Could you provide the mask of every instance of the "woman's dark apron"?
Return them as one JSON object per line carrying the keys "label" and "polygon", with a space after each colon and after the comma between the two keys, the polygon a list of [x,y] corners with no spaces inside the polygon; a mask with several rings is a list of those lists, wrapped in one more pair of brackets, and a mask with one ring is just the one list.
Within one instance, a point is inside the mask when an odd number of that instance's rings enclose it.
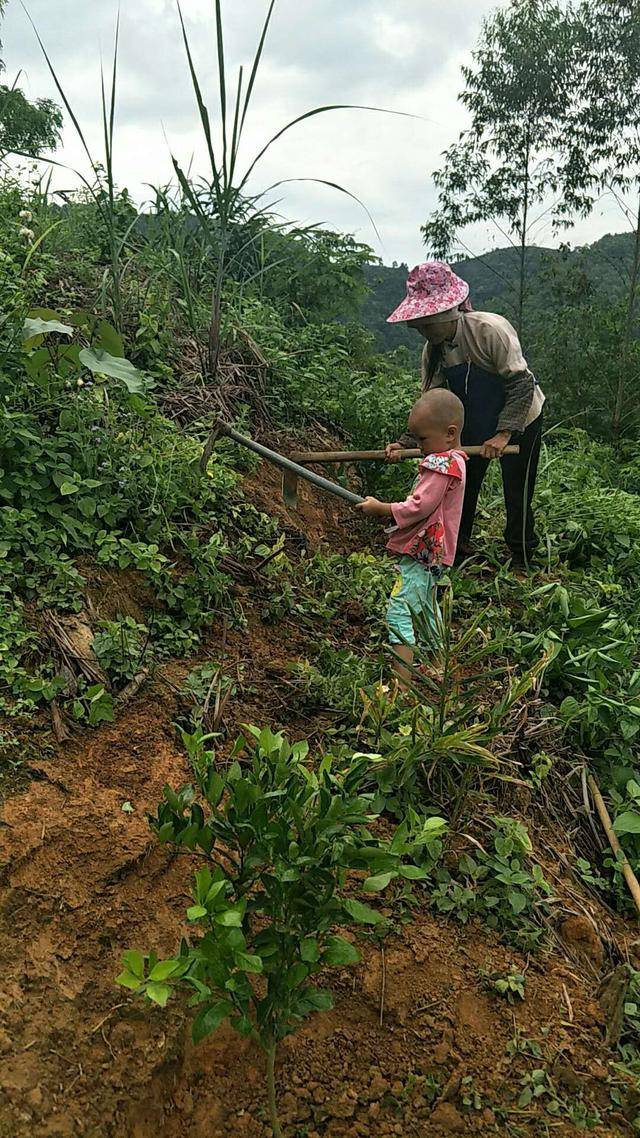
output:
{"label": "woman's dark apron", "polygon": [[[505,539],[513,554],[519,558],[528,558],[537,546],[532,507],[532,503],[541,437],[541,415],[519,437],[520,454],[502,457],[501,467],[506,509]],[[441,366],[441,370],[450,390],[460,398],[465,410],[465,421],[461,439],[463,445],[480,445],[495,435],[506,398],[505,384],[500,377],[475,364],[467,363],[449,367]],[[458,549],[466,549],[470,541],[479,493],[489,462],[477,455],[468,460],[465,496],[460,526]]]}
{"label": "woman's dark apron", "polygon": [[449,367],[441,366],[441,371],[445,378],[449,389],[462,401],[465,411],[465,421],[461,440],[463,445],[480,445],[495,435],[499,417],[504,407],[506,394],[504,381],[498,376],[473,363],[465,363]]}

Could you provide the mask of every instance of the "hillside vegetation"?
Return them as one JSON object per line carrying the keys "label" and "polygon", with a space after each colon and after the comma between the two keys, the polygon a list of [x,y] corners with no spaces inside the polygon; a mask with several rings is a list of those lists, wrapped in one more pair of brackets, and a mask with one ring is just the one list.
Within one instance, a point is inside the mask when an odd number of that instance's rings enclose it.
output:
{"label": "hillside vegetation", "polygon": [[[49,180],[3,173],[0,190],[0,827],[3,990],[0,1002],[0,1138],[304,1138],[627,1135],[640,1131],[640,957],[631,872],[640,872],[640,510],[636,404],[622,407],[638,362],[633,322],[572,254],[529,258],[546,309],[526,308],[525,344],[550,399],[536,503],[542,550],[527,572],[513,572],[502,539],[502,491],[497,467],[486,478],[471,559],[441,580],[442,645],[420,655],[406,693],[392,678],[383,616],[395,573],[379,529],[336,498],[305,485],[296,511],[283,502],[279,474],[219,431],[220,420],[281,451],[380,446],[403,430],[418,387],[416,354],[385,351],[360,319],[373,254],[349,235],[285,225],[247,192],[250,172],[239,167],[239,145],[273,5],[252,65],[228,97],[220,4],[216,6],[221,149],[217,149],[185,29],[183,39],[211,169],[192,180],[174,157],[175,185],[157,189],[143,214],[116,182],[113,168],[117,56],[103,94],[105,152],[77,193],[52,194]],[[415,472],[409,465],[351,463],[332,473],[342,484],[395,501],[405,497]],[[476,267],[475,302],[506,304]],[[625,385],[616,350],[624,326]]]}
{"label": "hillside vegetation", "polygon": [[[638,610],[638,465],[577,430],[553,433],[546,444],[538,501],[545,556],[534,576],[518,577],[503,567],[497,480],[491,480],[479,521],[478,558],[442,590],[450,623],[444,646],[406,700],[388,683],[382,619],[392,572],[375,529],[306,490],[298,519],[280,501],[278,479],[228,442],[219,439],[204,473],[198,464],[212,416],[221,413],[275,445],[380,444],[400,429],[416,390],[415,372],[376,350],[370,335],[357,325],[325,321],[325,281],[303,310],[287,293],[236,280],[228,286],[218,381],[202,382],[195,326],[206,319],[209,269],[185,206],[157,212],[152,236],[130,229],[120,331],[100,305],[105,263],[99,211],[85,200],[52,215],[47,196],[4,181],[0,208],[3,242],[2,560],[3,650],[0,667],[5,808],[5,949],[13,980],[2,1039],[10,1070],[3,1117],[6,1134],[43,1133],[55,1109],[62,1133],[114,1134],[163,1132],[214,1133],[269,1133],[253,1051],[232,1047],[203,1097],[201,1074],[219,1051],[183,1051],[182,1023],[193,1015],[196,1040],[228,1016],[242,1035],[260,1028],[262,976],[278,1014],[276,1040],[332,1001],[311,979],[320,966],[338,1001],[328,1040],[359,1040],[363,1059],[328,1076],[324,1037],[311,1025],[276,1066],[285,1133],[360,1133],[379,1117],[379,1134],[423,1134],[422,1126],[537,1134],[543,1118],[561,1119],[564,1131],[621,1132],[636,1119],[635,972],[622,981],[623,1019],[594,1003],[599,978],[633,950],[620,917],[632,911],[620,868],[583,796],[584,771],[596,773],[632,866],[640,861]],[[213,843],[221,858],[198,872],[188,919],[206,932],[236,994],[229,1007],[189,948],[175,958],[192,869]],[[229,855],[246,826],[258,845],[265,901],[249,907]],[[125,949],[120,981],[162,1006],[185,975],[202,1007],[190,1013],[176,994],[165,1027],[158,1008],[150,1021],[111,987]],[[348,307],[361,285],[349,242],[337,241],[324,262],[333,297]],[[404,493],[410,470],[369,466],[341,473],[357,485],[396,497]],[[264,924],[284,932],[273,879],[299,912],[270,966]],[[288,281],[316,255],[315,237],[275,235],[289,259]],[[248,813],[274,793],[282,837],[260,835]],[[487,1032],[499,1038],[508,1073],[498,1084],[480,1059]],[[166,862],[144,820],[149,809],[159,838],[193,854]],[[361,959],[352,1003],[351,982],[326,972]],[[431,944],[452,957],[441,977],[427,962]],[[559,946],[582,963],[582,979],[562,970]],[[172,1055],[152,1062],[153,1033],[161,1033]],[[391,1031],[399,1046],[383,1061],[379,1033]],[[243,939],[227,943],[213,931],[239,923]],[[612,1016],[616,1051],[606,1051],[603,1033]],[[281,990],[284,951],[289,954],[289,996]],[[35,238],[27,245],[19,227],[25,210]],[[330,835],[321,824],[328,801],[336,825]],[[34,1001],[50,1009],[48,1024],[38,1024]],[[563,1027],[566,989],[574,1027]],[[304,832],[293,803],[306,801]],[[189,267],[188,290],[173,248]],[[82,1067],[67,1077],[72,1049]],[[433,1010],[419,1021],[416,999]],[[137,1089],[121,1063],[135,1065]],[[73,1084],[59,1102],[57,1082]],[[182,1072],[172,1092],[168,1071]]]}

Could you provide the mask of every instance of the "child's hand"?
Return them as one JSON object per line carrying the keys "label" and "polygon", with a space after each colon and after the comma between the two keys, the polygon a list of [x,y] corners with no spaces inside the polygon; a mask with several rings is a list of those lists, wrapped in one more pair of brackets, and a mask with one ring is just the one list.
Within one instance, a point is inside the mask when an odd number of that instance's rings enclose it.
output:
{"label": "child's hand", "polygon": [[357,504],[356,508],[364,513],[368,516],[383,516],[386,511],[386,504],[373,497],[369,496],[365,498],[363,502]]}

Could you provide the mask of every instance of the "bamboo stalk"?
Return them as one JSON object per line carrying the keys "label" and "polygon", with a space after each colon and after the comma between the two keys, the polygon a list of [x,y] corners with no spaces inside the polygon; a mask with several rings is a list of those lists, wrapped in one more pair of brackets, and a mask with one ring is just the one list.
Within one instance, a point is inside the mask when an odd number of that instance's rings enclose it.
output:
{"label": "bamboo stalk", "polygon": [[[291,460],[297,463],[322,463],[384,460],[386,456],[384,450],[363,450],[359,451],[300,452],[291,453]],[[411,459],[424,457],[420,449],[403,449],[394,453],[397,459]],[[482,448],[479,444],[459,448],[470,456],[480,455]],[[516,445],[508,445],[502,453],[508,455],[519,454],[520,448]]]}
{"label": "bamboo stalk", "polygon": [[622,871],[636,907],[640,915],[640,885],[623,850],[613,829],[610,817],[598,786],[591,773],[588,777],[588,784],[594,799],[595,806],[610,845],[615,855],[620,858]]}

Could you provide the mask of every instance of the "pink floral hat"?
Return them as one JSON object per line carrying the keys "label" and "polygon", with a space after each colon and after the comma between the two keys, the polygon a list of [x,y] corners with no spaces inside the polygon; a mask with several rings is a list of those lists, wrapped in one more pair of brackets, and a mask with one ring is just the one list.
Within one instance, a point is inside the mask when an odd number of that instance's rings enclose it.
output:
{"label": "pink floral hat", "polygon": [[420,318],[430,318],[456,312],[460,307],[464,311],[471,311],[471,305],[468,299],[469,285],[454,273],[447,263],[436,261],[431,261],[419,265],[412,269],[407,279],[407,291],[405,299],[391,315],[387,318],[387,322],[400,322]]}

